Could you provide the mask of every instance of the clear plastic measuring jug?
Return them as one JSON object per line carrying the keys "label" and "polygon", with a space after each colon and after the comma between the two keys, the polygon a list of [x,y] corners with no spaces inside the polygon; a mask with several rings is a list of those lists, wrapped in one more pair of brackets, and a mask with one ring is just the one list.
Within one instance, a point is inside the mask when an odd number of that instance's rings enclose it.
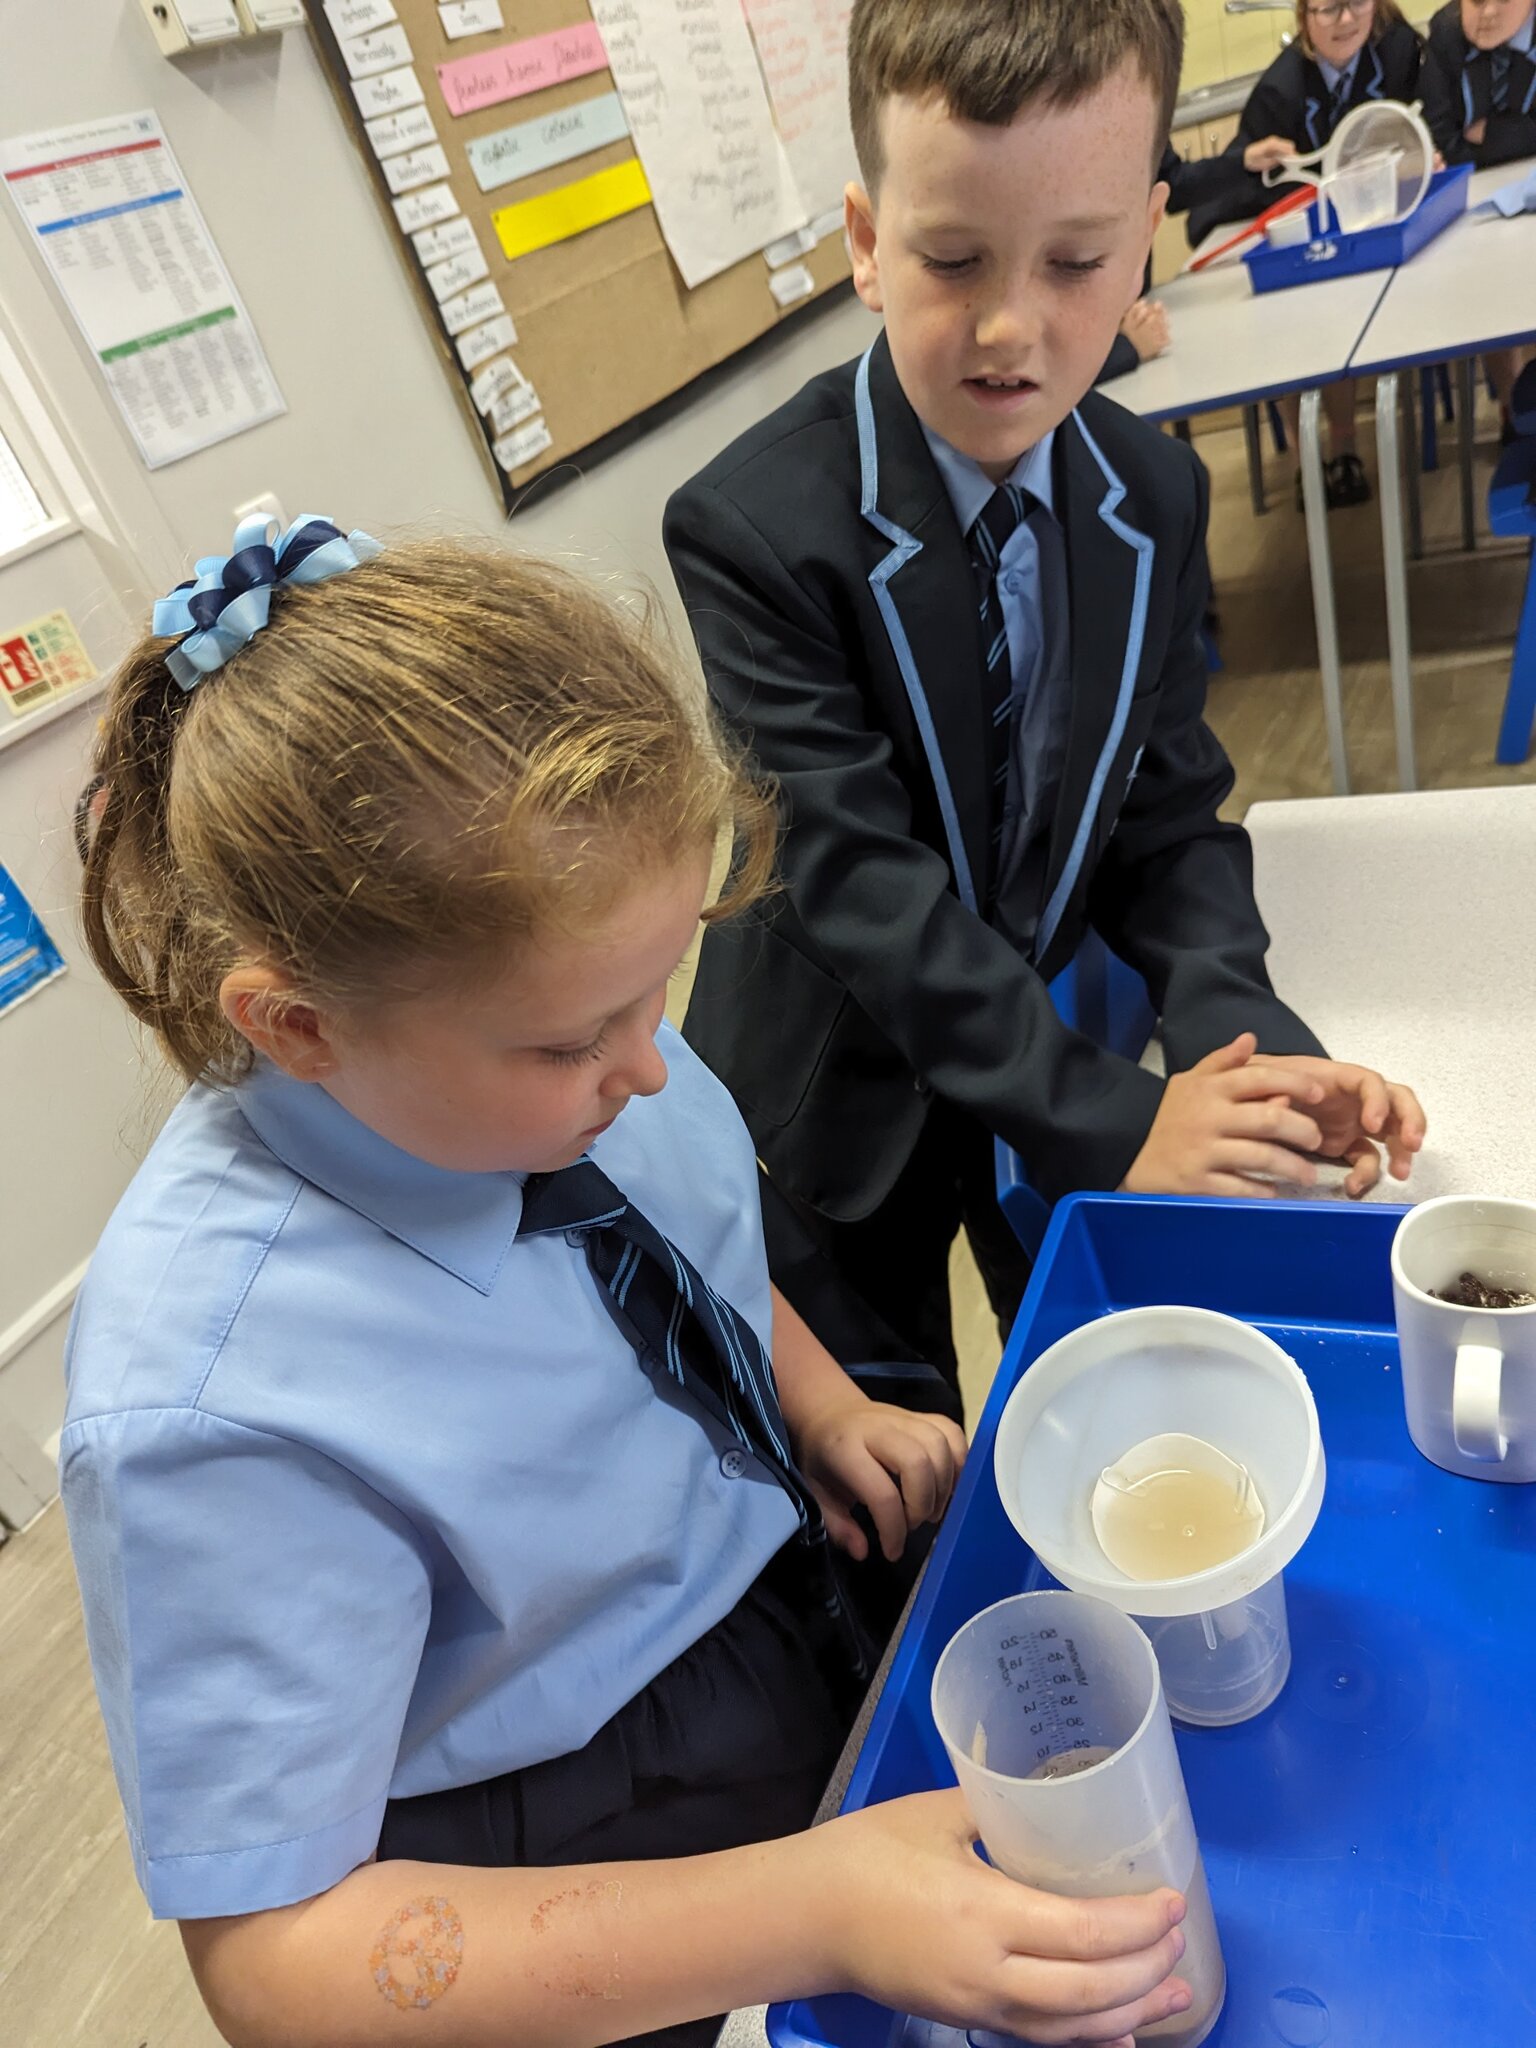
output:
{"label": "clear plastic measuring jug", "polygon": [[1140,2032],[1137,2040],[1193,2048],[1213,2029],[1225,1996],[1225,1968],[1155,1655],[1136,1623],[1101,1601],[1054,1590],[1014,1596],[985,1609],[955,1634],[938,1663],[932,1686],[933,1715],[991,1862],[1010,1877],[1058,1894],[1081,1897],[1139,1894],[1170,1886],[1186,1895],[1186,1952],[1178,1971],[1194,1992],[1191,2009]]}

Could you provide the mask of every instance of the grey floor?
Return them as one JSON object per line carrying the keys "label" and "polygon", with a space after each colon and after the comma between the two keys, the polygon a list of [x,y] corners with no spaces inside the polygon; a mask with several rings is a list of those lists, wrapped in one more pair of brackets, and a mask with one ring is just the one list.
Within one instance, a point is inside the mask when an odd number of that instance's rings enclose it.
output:
{"label": "grey floor", "polygon": [[[187,1979],[175,1929],[152,1924],[134,1883],[90,1683],[61,1517],[55,1508],[0,1551],[0,2043],[5,2048],[211,2048],[218,2040]],[[1260,521],[1249,514],[1239,434],[1229,426],[1199,437],[1216,486],[1211,547],[1227,666],[1212,683],[1209,715],[1237,764],[1236,816],[1253,800],[1328,793],[1328,782],[1303,533],[1283,461],[1270,461],[1272,510]],[[1536,780],[1536,766],[1497,770],[1491,758],[1525,572],[1524,556],[1428,560],[1412,569],[1421,780],[1431,788]],[[1395,786],[1375,506],[1334,515],[1333,530],[1352,766],[1362,791]],[[955,1250],[957,1322],[972,1413],[995,1367],[999,1347],[964,1245]],[[1452,545],[1457,533],[1455,473],[1428,479],[1425,524],[1431,547]],[[1480,450],[1480,492],[1495,451]]]}

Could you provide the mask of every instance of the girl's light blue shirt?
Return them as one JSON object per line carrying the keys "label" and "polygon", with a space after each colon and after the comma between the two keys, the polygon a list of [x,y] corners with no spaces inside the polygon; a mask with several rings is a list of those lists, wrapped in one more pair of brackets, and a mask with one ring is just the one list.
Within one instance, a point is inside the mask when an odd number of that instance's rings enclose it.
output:
{"label": "girl's light blue shirt", "polygon": [[[323,1091],[263,1066],[231,1091],[194,1086],[169,1121],[102,1237],[71,1326],[61,1477],[95,1673],[139,1878],[157,1917],[206,1917],[276,1907],[328,1889],[373,1852],[386,1800],[474,1782],[575,1749],[732,1608],[797,1525],[786,1495],[666,1379],[651,1380],[605,1312],[581,1250],[560,1237],[517,1241],[522,1176],[447,1172],[412,1158],[361,1124]],[[752,1143],[729,1097],[676,1033],[662,1027],[669,1085],[629,1107],[591,1156],[770,1341],[771,1311]]]}

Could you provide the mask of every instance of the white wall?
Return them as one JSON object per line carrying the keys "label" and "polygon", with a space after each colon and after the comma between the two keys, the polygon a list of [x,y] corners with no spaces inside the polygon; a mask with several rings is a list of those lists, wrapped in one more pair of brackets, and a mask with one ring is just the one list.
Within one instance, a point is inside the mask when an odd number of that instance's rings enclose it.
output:
{"label": "white wall", "polygon": [[[100,660],[114,659],[127,618],[182,575],[191,556],[226,546],[236,503],[272,489],[291,515],[312,509],[380,532],[422,522],[451,530],[492,530],[502,514],[305,32],[168,63],[157,55],[135,0],[2,0],[7,131],[155,107],[257,326],[290,409],[286,416],[151,475],[145,470],[6,202],[0,199],[0,312],[133,560],[138,588],[103,589],[83,625]],[[93,718],[89,705],[0,752],[0,854],[40,904],[72,972],[0,1023],[0,1203],[26,1210],[25,1229],[0,1232],[0,1410],[39,1442],[59,1426],[62,1316],[40,1324],[39,1310],[62,1298],[154,1126],[137,1054],[116,1002],[89,971],[73,931],[69,806],[82,778]],[[669,492],[729,440],[819,369],[864,347],[875,324],[850,298],[805,312],[744,357],[700,382],[662,424],[561,489],[540,484],[513,525],[514,538],[627,582],[641,578],[672,595],[660,543],[660,510]],[[51,552],[0,574],[0,622],[17,623],[52,604],[66,564]]]}

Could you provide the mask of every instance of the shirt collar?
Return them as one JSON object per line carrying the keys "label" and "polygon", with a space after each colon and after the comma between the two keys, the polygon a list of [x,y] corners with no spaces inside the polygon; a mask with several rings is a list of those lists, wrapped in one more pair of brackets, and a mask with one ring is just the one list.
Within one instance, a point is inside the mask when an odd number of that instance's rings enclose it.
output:
{"label": "shirt collar", "polygon": [[1326,86],[1331,94],[1335,92],[1341,82],[1351,85],[1362,54],[1358,51],[1346,66],[1341,69],[1319,57],[1317,61]]}
{"label": "shirt collar", "polygon": [[[963,535],[969,530],[997,488],[976,462],[962,454],[922,423],[923,436],[938,468]],[[1055,431],[1051,429],[1021,457],[1005,481],[1026,489],[1054,515],[1051,456]]]}
{"label": "shirt collar", "polygon": [[235,1101],[258,1138],[286,1167],[483,1294],[490,1294],[520,1223],[524,1174],[514,1172],[469,1173],[440,1168],[407,1153],[358,1120],[318,1084],[295,1081],[268,1062],[259,1061],[235,1091]]}

